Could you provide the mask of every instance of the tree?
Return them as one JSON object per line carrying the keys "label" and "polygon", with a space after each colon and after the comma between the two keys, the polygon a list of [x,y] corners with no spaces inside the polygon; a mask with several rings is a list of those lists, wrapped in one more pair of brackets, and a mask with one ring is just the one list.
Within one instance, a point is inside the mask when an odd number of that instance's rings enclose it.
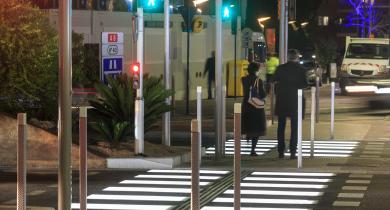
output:
{"label": "tree", "polygon": [[382,36],[387,29],[387,25],[385,17],[384,19],[383,11],[380,10],[378,6],[381,6],[374,0],[344,0],[352,9],[350,13],[346,17],[347,22],[343,25],[346,27],[353,27],[358,29],[360,37],[368,37],[372,35]]}
{"label": "tree", "polygon": [[0,102],[1,110],[13,114],[24,111],[29,113],[42,119],[51,119],[55,118],[57,110],[58,56],[58,49],[57,45],[58,41],[57,32],[50,25],[47,17],[37,8],[26,2],[21,3],[16,0],[7,0],[0,3],[0,98]]}

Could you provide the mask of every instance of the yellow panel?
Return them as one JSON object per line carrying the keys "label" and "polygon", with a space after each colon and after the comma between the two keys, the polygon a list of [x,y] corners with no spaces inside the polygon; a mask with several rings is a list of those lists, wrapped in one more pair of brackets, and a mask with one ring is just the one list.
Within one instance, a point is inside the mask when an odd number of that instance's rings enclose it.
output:
{"label": "yellow panel", "polygon": [[236,65],[237,71],[236,78],[234,78],[234,60],[232,60],[227,62],[227,96],[229,97],[233,97],[234,95],[234,81],[236,81],[236,96],[243,96],[243,90],[241,80],[241,78],[247,75],[248,74],[247,69],[249,62],[246,60],[238,60],[236,61]]}

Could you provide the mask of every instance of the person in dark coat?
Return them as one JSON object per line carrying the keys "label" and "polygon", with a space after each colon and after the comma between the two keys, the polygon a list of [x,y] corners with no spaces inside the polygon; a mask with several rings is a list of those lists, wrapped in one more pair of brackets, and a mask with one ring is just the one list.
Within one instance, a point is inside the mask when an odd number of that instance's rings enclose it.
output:
{"label": "person in dark coat", "polygon": [[273,80],[276,84],[276,96],[275,113],[278,117],[278,128],[277,133],[279,158],[284,158],[285,144],[285,135],[286,119],[290,117],[291,123],[290,152],[291,156],[289,157],[292,159],[296,159],[297,137],[297,131],[298,103],[298,97],[297,95],[298,89],[302,89],[306,87],[307,83],[305,71],[299,64],[299,51],[294,49],[288,50],[288,63],[278,66],[275,72]]}
{"label": "person in dark coat", "polygon": [[259,69],[258,64],[254,63],[250,63],[248,67],[248,76],[242,77],[242,81],[244,96],[242,104],[242,134],[245,134],[247,139],[252,141],[251,152],[251,156],[257,156],[255,150],[258,140],[259,136],[264,136],[266,133],[266,122],[264,108],[257,108],[252,105],[248,103],[250,87],[253,86],[256,80],[259,79],[258,84],[258,92],[261,98],[265,98],[266,94],[263,85],[263,81],[257,77],[256,73]]}
{"label": "person in dark coat", "polygon": [[215,85],[215,51],[212,51],[211,56],[211,57],[207,59],[203,75],[204,78],[207,73],[208,76],[208,99],[212,99],[212,88],[213,82]]}

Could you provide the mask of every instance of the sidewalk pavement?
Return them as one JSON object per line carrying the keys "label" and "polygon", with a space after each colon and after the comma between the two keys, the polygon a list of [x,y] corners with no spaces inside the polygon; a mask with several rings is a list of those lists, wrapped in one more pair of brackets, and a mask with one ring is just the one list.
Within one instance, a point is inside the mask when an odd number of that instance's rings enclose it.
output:
{"label": "sidewalk pavement", "polygon": [[[266,154],[255,157],[244,155],[242,157],[242,169],[247,169],[267,171],[307,171],[324,172],[347,173],[378,174],[390,174],[390,133],[386,132],[390,125],[390,121],[382,120],[378,117],[362,116],[354,120],[352,117],[336,118],[335,127],[335,136],[334,140],[330,140],[330,123],[328,119],[323,116],[323,120],[316,124],[315,143],[322,143],[328,141],[325,145],[329,145],[332,147],[339,145],[350,143],[356,144],[356,148],[346,151],[342,151],[351,156],[347,157],[303,157],[303,169],[297,169],[297,160],[290,160],[288,155],[283,159],[279,159],[276,147]],[[207,156],[203,158],[202,167],[212,169],[216,169],[233,170],[233,156],[226,156],[220,160],[215,160],[213,156]],[[310,137],[310,122],[307,118],[303,123],[303,130],[302,134],[304,142],[308,143]],[[277,123],[268,127],[267,135],[263,139],[276,139]],[[286,125],[286,139],[289,139],[289,124]],[[285,145],[288,149],[288,140]],[[232,138],[232,133],[227,136]],[[259,144],[263,141],[259,139]],[[342,149],[336,151],[340,152]]]}

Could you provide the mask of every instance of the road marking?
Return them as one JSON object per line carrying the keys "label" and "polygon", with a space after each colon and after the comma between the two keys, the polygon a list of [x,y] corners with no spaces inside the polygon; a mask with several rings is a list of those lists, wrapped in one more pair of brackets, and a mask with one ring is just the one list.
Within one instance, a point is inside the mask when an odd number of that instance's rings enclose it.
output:
{"label": "road marking", "polygon": [[370,184],[371,180],[347,180],[346,183],[351,184]]}
{"label": "road marking", "polygon": [[333,204],[333,206],[341,206],[354,207],[358,207],[360,204],[360,202],[348,201],[335,201]]}
{"label": "road marking", "polygon": [[337,197],[342,198],[362,198],[364,197],[364,193],[339,193]]}
{"label": "road marking", "polygon": [[367,190],[367,186],[344,186],[343,185],[342,190],[352,190],[361,191],[365,191]]}
{"label": "road marking", "polygon": [[32,196],[40,195],[46,192],[47,191],[41,190],[34,190],[36,191],[32,191],[27,194],[27,195]]}
{"label": "road marking", "polygon": [[[295,204],[308,205],[317,204],[317,201],[315,200],[301,199],[268,199],[248,198],[241,198],[241,203],[248,203],[267,204],[292,204],[297,205]],[[232,203],[234,200],[234,198],[230,198],[220,197],[213,200],[213,203]]]}
{"label": "road marking", "polygon": [[382,153],[383,152],[373,151],[363,151],[363,154],[367,154],[378,155]]}
{"label": "road marking", "polygon": [[365,147],[365,150],[379,150],[379,151],[383,150],[383,147]]}
{"label": "road marking", "polygon": [[360,155],[361,158],[380,158],[380,156],[378,155]]}
{"label": "road marking", "polygon": [[350,173],[349,178],[365,178],[370,179],[374,176],[373,175],[367,174],[351,174]]}

